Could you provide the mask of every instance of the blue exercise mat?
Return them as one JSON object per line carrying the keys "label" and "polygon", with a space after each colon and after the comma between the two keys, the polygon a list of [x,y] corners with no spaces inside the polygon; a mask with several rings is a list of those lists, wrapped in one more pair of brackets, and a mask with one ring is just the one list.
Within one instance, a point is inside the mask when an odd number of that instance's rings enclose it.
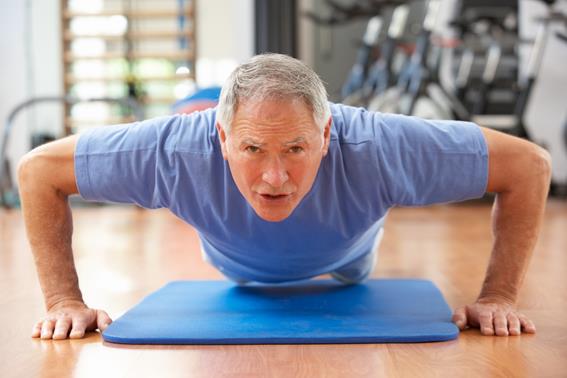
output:
{"label": "blue exercise mat", "polygon": [[344,343],[421,342],[443,341],[457,338],[459,330],[451,321],[451,311],[440,292],[431,281],[419,280],[379,280],[369,280],[359,285],[344,285],[334,280],[313,280],[282,284],[255,284],[239,286],[227,281],[174,281],[148,296],[141,302],[111,324],[103,333],[104,341],[131,344],[299,344]]}

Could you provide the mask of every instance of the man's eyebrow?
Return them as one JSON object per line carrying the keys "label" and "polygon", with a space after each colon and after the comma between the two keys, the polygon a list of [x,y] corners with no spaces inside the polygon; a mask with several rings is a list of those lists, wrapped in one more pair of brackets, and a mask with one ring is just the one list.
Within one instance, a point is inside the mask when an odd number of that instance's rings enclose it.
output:
{"label": "man's eyebrow", "polygon": [[248,138],[241,140],[241,145],[249,145],[260,146],[264,144],[262,143],[257,141],[249,138]]}
{"label": "man's eyebrow", "polygon": [[299,137],[283,144],[286,145],[295,144],[306,143],[306,139],[303,137]]}
{"label": "man's eyebrow", "polygon": [[[265,144],[250,138],[246,138],[241,141],[241,145],[247,145],[262,146]],[[299,137],[287,142],[282,143],[284,144],[282,145],[290,145],[294,144],[307,143],[306,138],[302,137]]]}

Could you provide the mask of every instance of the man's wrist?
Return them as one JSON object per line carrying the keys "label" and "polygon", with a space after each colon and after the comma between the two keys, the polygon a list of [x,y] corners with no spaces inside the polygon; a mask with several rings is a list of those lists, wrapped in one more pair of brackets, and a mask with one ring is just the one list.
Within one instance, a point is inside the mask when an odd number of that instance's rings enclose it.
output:
{"label": "man's wrist", "polygon": [[57,296],[46,298],[45,303],[47,311],[50,311],[58,307],[63,306],[69,304],[80,304],[85,305],[84,301],[80,292],[79,295],[63,296]]}
{"label": "man's wrist", "polygon": [[511,294],[501,290],[487,289],[483,288],[476,301],[479,302],[504,302],[513,305],[516,303],[517,297],[515,294]]}

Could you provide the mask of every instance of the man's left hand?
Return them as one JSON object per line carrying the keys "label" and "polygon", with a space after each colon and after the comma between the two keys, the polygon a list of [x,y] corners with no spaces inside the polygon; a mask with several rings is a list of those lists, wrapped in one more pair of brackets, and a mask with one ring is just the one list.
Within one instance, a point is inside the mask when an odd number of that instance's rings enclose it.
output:
{"label": "man's left hand", "polygon": [[518,335],[522,333],[535,333],[536,329],[532,321],[515,309],[513,304],[500,299],[486,298],[479,298],[475,303],[457,308],[453,315],[452,320],[461,331],[469,327],[480,328],[482,335],[495,335],[499,336]]}

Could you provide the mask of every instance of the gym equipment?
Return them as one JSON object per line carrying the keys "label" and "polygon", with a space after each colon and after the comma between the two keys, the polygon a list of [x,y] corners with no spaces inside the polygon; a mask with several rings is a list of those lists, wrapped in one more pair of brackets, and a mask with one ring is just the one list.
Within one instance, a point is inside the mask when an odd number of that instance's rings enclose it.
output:
{"label": "gym equipment", "polygon": [[341,90],[341,96],[345,99],[358,91],[363,87],[372,53],[373,49],[376,47],[382,26],[383,20],[378,16],[374,16],[369,21],[363,39],[362,44],[358,51],[355,63],[351,69],[347,79]]}
{"label": "gym equipment", "polygon": [[456,93],[459,99],[465,104],[472,114],[487,114],[512,112],[515,97],[513,93],[516,84],[518,68],[517,46],[518,42],[518,8],[517,1],[508,0],[495,3],[490,3],[480,0],[463,0],[459,7],[458,16],[453,19],[450,24],[458,33],[461,43],[452,51],[458,56],[460,52],[463,58],[458,75],[463,73],[463,67],[469,65],[466,80],[458,84]]}
{"label": "gym equipment", "polygon": [[[368,97],[369,76],[373,77],[370,82],[383,78],[388,71],[383,69],[390,66],[396,43],[391,36],[395,20],[391,21],[393,8],[400,6],[404,7],[405,0],[386,0],[356,1],[348,6],[339,4],[332,0],[326,0],[326,4],[331,8],[331,17],[323,18],[312,12],[307,12],[303,14],[316,23],[327,27],[348,22],[361,17],[370,17],[360,46],[358,49],[356,59],[341,90],[341,102],[359,106],[364,97]],[[374,73],[369,72],[370,66],[377,55],[379,59],[373,64]],[[383,38],[384,30],[388,30],[389,37]],[[381,39],[385,39],[383,45],[378,49]],[[378,62],[385,62],[386,66],[382,67]],[[374,84],[369,85],[374,89]]]}
{"label": "gym equipment", "polygon": [[531,94],[541,66],[543,55],[549,34],[549,25],[554,22],[561,22],[567,25],[567,15],[555,11],[550,7],[554,5],[555,0],[540,0],[548,6],[548,15],[544,17],[537,19],[539,23],[539,28],[536,35],[536,39],[531,51],[525,75],[520,77],[519,84],[518,98],[514,112],[515,127],[519,130],[520,135],[529,138],[529,135],[525,127],[523,120],[526,111],[528,100]]}
{"label": "gym equipment", "polygon": [[[125,108],[129,109],[135,120],[142,120],[144,117],[142,109],[136,100],[127,97],[123,98],[112,98],[106,97],[86,99],[80,99],[70,96],[43,96],[29,99],[19,104],[12,109],[6,120],[2,134],[2,140],[0,144],[0,205],[6,208],[10,208],[18,206],[19,202],[17,190],[15,185],[12,181],[11,176],[12,169],[7,154],[7,148],[16,116],[29,107],[42,103],[58,103],[72,105],[83,102],[99,102],[114,103],[120,105]],[[32,139],[32,146],[36,146],[41,140],[37,136],[34,143]],[[49,136],[44,140],[50,140]]]}
{"label": "gym equipment", "polygon": [[331,10],[331,15],[325,18],[313,12],[308,11],[301,14],[314,22],[321,25],[331,26],[351,21],[360,18],[367,18],[372,17],[380,13],[384,6],[391,5],[399,5],[408,0],[354,0],[351,4],[345,5],[339,3],[333,0],[325,0],[325,2]]}
{"label": "gym equipment", "polygon": [[[487,0],[462,0],[451,26],[459,31],[459,39],[448,44],[439,37],[433,38],[432,33],[441,5],[441,0],[413,0],[401,5],[389,5],[393,10],[386,38],[377,47],[380,53],[378,59],[366,69],[370,54],[365,54],[364,67],[358,59],[344,88],[342,102],[350,105],[365,106],[370,110],[420,116],[424,118],[449,119],[469,121],[525,138],[529,138],[522,121],[528,100],[541,63],[550,22],[565,21],[565,15],[551,9],[555,0],[540,0],[550,8],[549,16],[541,19],[540,29],[530,54],[528,69],[524,75],[519,72],[517,52],[518,37],[517,4],[516,0],[508,0],[495,3]],[[391,60],[395,56],[403,59],[404,55],[394,53],[408,37],[399,31],[407,28],[407,18],[422,19],[420,30],[415,39],[415,48],[397,73]],[[456,73],[450,86],[440,80],[440,61],[446,50],[461,51],[461,59]],[[352,85],[353,72],[357,72],[356,85]],[[365,75],[364,85],[360,84]]]}
{"label": "gym equipment", "polygon": [[366,79],[358,92],[352,93],[350,97],[345,97],[343,103],[350,105],[364,106],[370,97],[377,95],[393,84],[395,79],[394,74],[393,62],[396,52],[396,48],[406,26],[409,8],[406,4],[396,5],[388,19],[390,20],[387,30],[387,34],[385,39],[379,48],[379,58],[371,65]]}
{"label": "gym equipment", "polygon": [[[491,127],[510,134],[532,140],[525,126],[523,119],[525,115],[528,101],[532,93],[532,89],[540,69],[546,43],[549,36],[549,25],[554,22],[565,21],[565,15],[552,9],[557,0],[538,0],[546,5],[548,16],[538,19],[539,27],[535,40],[532,45],[526,71],[519,70],[517,66],[516,46],[518,42],[518,37],[511,42],[502,37],[508,35],[512,32],[517,33],[517,25],[512,24],[507,26],[504,17],[494,17],[495,9],[489,8],[483,18],[494,24],[499,20],[502,25],[500,36],[497,41],[493,39],[492,43],[497,45],[499,49],[507,43],[509,51],[513,51],[515,64],[512,80],[496,85],[494,75],[498,64],[487,59],[486,68],[483,74],[483,85],[473,104],[472,121],[486,127]],[[509,91],[510,106],[501,111],[487,109],[489,102],[495,103],[490,97],[490,91],[493,87],[505,88]],[[504,56],[512,54],[504,52]],[[492,60],[497,61],[494,57]],[[491,52],[489,49],[489,57]]]}
{"label": "gym equipment", "polygon": [[[405,63],[398,77],[396,85],[371,99],[368,105],[368,109],[374,111],[415,115],[425,118],[448,119],[461,119],[468,118],[469,114],[462,104],[452,95],[445,90],[437,81],[439,76],[434,72],[438,69],[437,56],[431,65],[430,60],[431,35],[441,4],[439,0],[428,0],[426,4],[421,30],[416,40],[415,48],[411,56]],[[422,0],[412,4],[425,4]],[[435,50],[438,55],[440,50]],[[421,110],[427,108],[427,112]]]}
{"label": "gym equipment", "polygon": [[102,334],[104,340],[108,342],[131,344],[303,344],[338,343],[426,342],[451,340],[458,337],[459,330],[451,321],[451,311],[439,291],[432,282],[423,280],[386,279],[369,281],[355,285],[344,285],[334,280],[307,280],[281,284],[252,284],[239,287],[227,281],[174,281],[150,295],[111,324]]}

